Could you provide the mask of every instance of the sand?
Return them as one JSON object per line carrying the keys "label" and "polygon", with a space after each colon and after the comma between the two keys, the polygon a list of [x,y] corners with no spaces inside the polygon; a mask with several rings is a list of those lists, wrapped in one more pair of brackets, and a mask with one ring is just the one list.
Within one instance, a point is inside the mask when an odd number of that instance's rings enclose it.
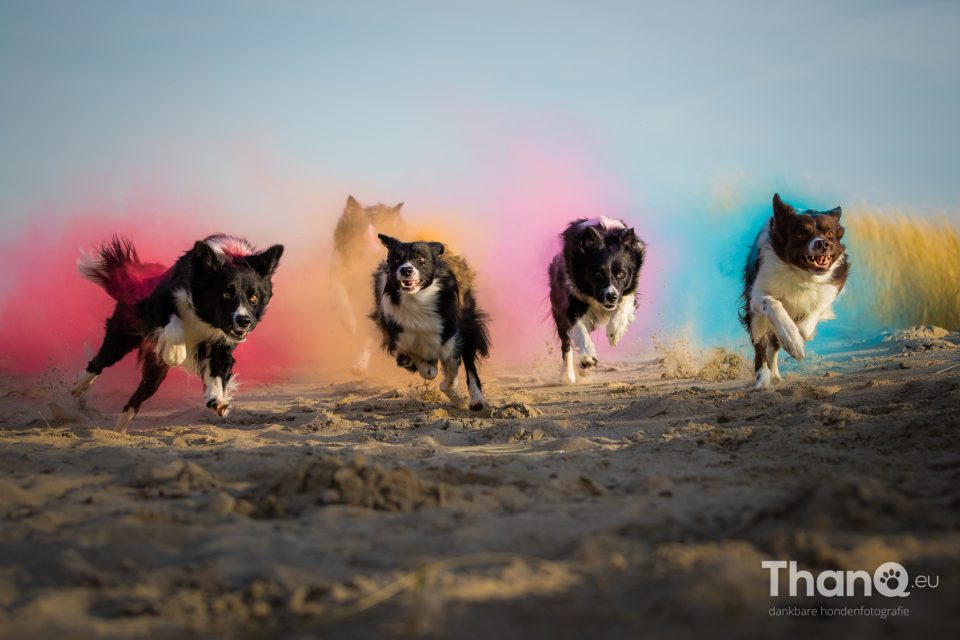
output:
{"label": "sand", "polygon": [[[195,407],[197,391],[175,401],[156,400],[124,436],[109,429],[123,396],[95,387],[84,410],[69,401],[60,377],[0,381],[3,416],[0,446],[0,632],[3,638],[364,637],[389,636],[490,638],[675,637],[792,637],[812,633],[851,637],[951,636],[960,630],[957,581],[960,575],[960,366],[960,334],[917,328],[867,349],[809,359],[773,391],[751,392],[742,361],[723,351],[709,351],[679,367],[665,359],[608,364],[572,389],[553,385],[559,369],[553,362],[529,368],[487,368],[487,390],[495,409],[480,416],[445,404],[433,384],[299,381],[244,389],[231,416],[218,419]],[[762,559],[791,559],[812,570],[873,568],[897,560],[914,575],[939,576],[939,588],[916,590],[907,598],[772,598]],[[908,618],[834,617],[816,620],[770,616],[772,606],[908,607]]]}

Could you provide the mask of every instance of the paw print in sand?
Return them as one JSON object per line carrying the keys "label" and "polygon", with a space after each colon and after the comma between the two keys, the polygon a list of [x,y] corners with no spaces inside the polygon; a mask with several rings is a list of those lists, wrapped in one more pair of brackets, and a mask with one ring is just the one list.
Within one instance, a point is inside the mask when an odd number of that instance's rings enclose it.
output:
{"label": "paw print in sand", "polygon": [[892,590],[896,590],[900,585],[900,581],[901,575],[899,571],[894,569],[891,569],[883,572],[880,578],[880,582]]}

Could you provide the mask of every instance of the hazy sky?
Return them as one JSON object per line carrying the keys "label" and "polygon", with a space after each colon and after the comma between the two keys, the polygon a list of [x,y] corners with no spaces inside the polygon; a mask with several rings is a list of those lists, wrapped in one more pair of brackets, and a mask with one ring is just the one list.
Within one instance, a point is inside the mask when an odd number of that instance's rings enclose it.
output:
{"label": "hazy sky", "polygon": [[730,179],[764,183],[786,178],[819,195],[884,203],[955,208],[960,190],[960,2],[522,2],[56,2],[3,0],[0,4],[0,205],[5,228],[39,204],[94,184],[101,193],[153,179],[162,190],[231,180],[235,165],[265,155],[336,185],[375,185],[386,193],[466,182],[463,172],[496,160],[497,147],[520,134],[544,146],[555,144],[582,151],[590,163],[658,207],[678,206]]}

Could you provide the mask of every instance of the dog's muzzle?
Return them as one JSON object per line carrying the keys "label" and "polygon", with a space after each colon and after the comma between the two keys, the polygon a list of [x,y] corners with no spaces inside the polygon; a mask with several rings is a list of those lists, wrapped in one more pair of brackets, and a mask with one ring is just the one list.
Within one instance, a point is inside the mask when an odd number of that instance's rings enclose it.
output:
{"label": "dog's muzzle", "polygon": [[416,290],[422,283],[419,273],[416,268],[408,263],[401,266],[396,272],[396,276],[401,290],[410,292]]}
{"label": "dog's muzzle", "polygon": [[616,308],[621,296],[619,292],[613,287],[609,287],[604,290],[600,301],[603,307],[608,310],[612,310]]}
{"label": "dog's muzzle", "polygon": [[228,332],[231,337],[238,340],[242,340],[246,338],[247,334],[252,331],[255,325],[253,318],[248,315],[235,314],[233,320],[232,326]]}

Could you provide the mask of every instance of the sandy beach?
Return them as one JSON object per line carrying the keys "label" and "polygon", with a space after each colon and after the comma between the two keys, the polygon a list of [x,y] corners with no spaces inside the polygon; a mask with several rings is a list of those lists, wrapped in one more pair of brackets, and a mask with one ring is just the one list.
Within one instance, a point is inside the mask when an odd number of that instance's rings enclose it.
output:
{"label": "sandy beach", "polygon": [[[228,418],[214,418],[198,406],[196,391],[152,403],[125,436],[110,429],[124,394],[101,388],[82,410],[67,398],[63,382],[53,373],[36,380],[3,379],[0,444],[0,635],[5,638],[370,637],[381,635],[478,638],[685,637],[789,637],[818,630],[851,637],[949,636],[960,628],[955,586],[960,567],[960,366],[960,334],[922,328],[865,349],[809,360],[773,391],[754,392],[737,357],[691,367],[665,359],[608,364],[573,388],[555,386],[556,364],[487,370],[487,386],[494,410],[480,415],[447,405],[432,383],[300,381],[244,389]],[[939,587],[913,591],[909,597],[771,597],[763,560],[790,559],[811,570],[872,570],[886,561],[900,562],[914,575],[939,576]],[[909,608],[906,617],[771,618],[772,607],[858,606]]]}

